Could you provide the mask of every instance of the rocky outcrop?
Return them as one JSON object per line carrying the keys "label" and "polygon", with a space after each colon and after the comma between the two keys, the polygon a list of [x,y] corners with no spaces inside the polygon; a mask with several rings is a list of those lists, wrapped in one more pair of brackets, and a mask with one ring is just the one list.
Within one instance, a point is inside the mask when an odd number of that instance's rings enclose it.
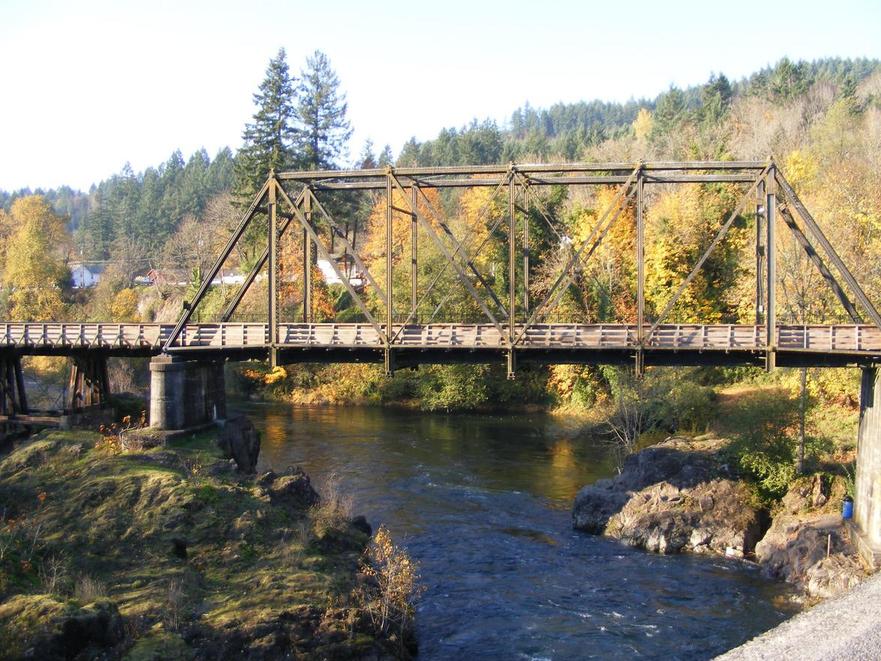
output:
{"label": "rocky outcrop", "polygon": [[227,458],[234,459],[240,472],[249,473],[255,473],[260,450],[260,437],[252,422],[246,416],[239,416],[226,421],[217,439],[217,445]]}
{"label": "rocky outcrop", "polygon": [[780,509],[775,513],[770,528],[756,547],[756,559],[767,576],[784,580],[796,586],[812,599],[824,599],[844,593],[862,580],[865,574],[838,510],[846,489],[840,477],[831,481],[819,474],[796,481],[781,502]]}
{"label": "rocky outcrop", "polygon": [[[124,621],[114,603],[104,600],[80,607],[60,601],[49,595],[18,595],[0,605],[0,621],[3,625],[3,633],[0,637],[4,650],[0,655],[4,658],[19,657],[29,659],[118,658],[118,647],[125,639]],[[35,631],[40,631],[37,635],[28,635]]]}
{"label": "rocky outcrop", "polygon": [[718,454],[724,442],[711,440],[696,441],[682,438],[672,438],[628,457],[619,475],[612,479],[599,481],[582,489],[576,498],[573,513],[574,528],[616,538],[630,545],[661,553],[673,553],[681,551],[714,552],[739,557],[752,551],[762,532],[763,513],[750,504],[748,487],[735,479]]}
{"label": "rocky outcrop", "polygon": [[312,486],[309,476],[305,474],[300,467],[289,467],[283,475],[278,475],[272,471],[268,471],[260,476],[257,482],[267,493],[273,505],[282,505],[294,509],[303,510],[316,505],[319,501],[319,496]]}

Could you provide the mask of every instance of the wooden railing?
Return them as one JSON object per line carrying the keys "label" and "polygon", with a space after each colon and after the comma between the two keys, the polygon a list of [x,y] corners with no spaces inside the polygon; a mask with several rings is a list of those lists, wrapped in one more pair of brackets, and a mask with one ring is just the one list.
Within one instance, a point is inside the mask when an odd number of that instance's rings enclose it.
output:
{"label": "wooden railing", "polygon": [[[33,350],[96,349],[159,352],[174,328],[172,324],[140,323],[32,323],[0,323],[0,346],[17,347]],[[669,324],[659,326],[649,335],[650,326],[644,328],[644,347],[649,350],[695,351],[756,351],[765,349],[765,330],[763,326],[743,325],[723,325]],[[545,324],[530,326],[517,344],[518,349],[634,349],[638,346],[636,325],[617,324]],[[836,353],[881,353],[881,330],[871,325],[788,325],[777,327],[777,348],[784,351]],[[428,325],[394,325],[391,335],[393,347],[435,349],[503,349],[508,347],[508,336],[492,324],[432,324]],[[385,347],[385,328],[362,323],[320,323],[316,324],[279,324],[277,344],[284,347],[379,348]],[[266,347],[270,342],[268,325],[264,323],[207,323],[186,325],[173,349],[245,349]],[[515,327],[517,337],[522,326]]]}

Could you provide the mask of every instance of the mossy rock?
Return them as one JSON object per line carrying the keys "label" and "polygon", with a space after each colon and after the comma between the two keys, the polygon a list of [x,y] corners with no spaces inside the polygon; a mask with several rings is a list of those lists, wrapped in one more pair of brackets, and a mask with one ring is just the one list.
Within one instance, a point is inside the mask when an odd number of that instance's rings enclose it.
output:
{"label": "mossy rock", "polygon": [[124,657],[124,661],[182,661],[194,658],[194,652],[178,634],[166,631],[159,626],[139,639]]}
{"label": "mossy rock", "polygon": [[124,639],[123,621],[115,604],[104,600],[80,607],[74,602],[62,602],[50,595],[16,595],[0,605],[0,646],[4,651],[4,657],[17,658],[26,654],[32,658],[45,660],[74,658],[81,654],[84,658],[92,658],[91,650],[106,650],[120,644]]}

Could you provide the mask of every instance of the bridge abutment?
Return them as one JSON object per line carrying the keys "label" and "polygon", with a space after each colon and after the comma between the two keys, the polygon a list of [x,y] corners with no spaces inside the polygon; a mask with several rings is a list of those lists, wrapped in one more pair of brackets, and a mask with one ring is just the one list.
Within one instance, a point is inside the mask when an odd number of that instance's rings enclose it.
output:
{"label": "bridge abutment", "polygon": [[854,520],[858,528],[862,554],[875,564],[881,557],[881,371],[876,368],[862,368],[860,396],[860,413],[856,477],[856,485],[854,497]]}
{"label": "bridge abutment", "polygon": [[150,418],[151,427],[161,430],[183,430],[197,427],[226,418],[224,361],[186,360],[175,356],[161,355],[151,359]]}

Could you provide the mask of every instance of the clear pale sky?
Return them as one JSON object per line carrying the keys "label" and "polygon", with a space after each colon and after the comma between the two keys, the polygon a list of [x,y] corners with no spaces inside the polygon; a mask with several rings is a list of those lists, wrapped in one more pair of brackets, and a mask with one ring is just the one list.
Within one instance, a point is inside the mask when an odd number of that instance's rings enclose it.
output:
{"label": "clear pale sky", "polygon": [[690,2],[462,1],[424,2],[288,1],[156,0],[137,1],[0,0],[0,189],[70,185],[83,189],[119,170],[128,160],[136,171],[163,162],[176,147],[186,156],[204,146],[212,156],[221,146],[239,147],[243,125],[253,114],[252,95],[263,78],[268,59],[284,46],[293,72],[299,72],[307,54],[319,48],[328,54],[348,96],[350,119],[356,131],[350,151],[354,159],[367,137],[379,148],[388,142],[396,154],[408,138],[429,139],[445,126],[460,126],[475,117],[506,121],[514,109],[528,101],[535,107],[594,98],[619,101],[654,96],[673,84],[683,87],[705,81],[714,70],[735,80],[785,56],[795,59],[830,57],[881,57],[881,0]]}

